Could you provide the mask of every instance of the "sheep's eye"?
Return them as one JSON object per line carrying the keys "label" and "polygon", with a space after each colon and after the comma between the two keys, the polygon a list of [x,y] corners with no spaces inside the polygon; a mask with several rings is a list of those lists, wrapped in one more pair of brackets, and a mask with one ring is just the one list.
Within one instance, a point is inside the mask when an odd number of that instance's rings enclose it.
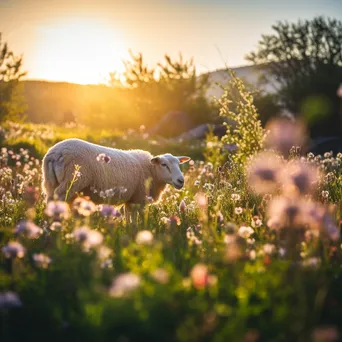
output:
{"label": "sheep's eye", "polygon": [[161,166],[166,167],[167,165],[163,163],[162,162]]}

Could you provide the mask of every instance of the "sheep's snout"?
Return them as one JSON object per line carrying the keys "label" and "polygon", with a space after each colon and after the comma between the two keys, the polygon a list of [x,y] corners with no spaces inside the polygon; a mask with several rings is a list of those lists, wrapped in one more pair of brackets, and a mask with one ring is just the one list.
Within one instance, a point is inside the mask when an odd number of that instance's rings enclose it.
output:
{"label": "sheep's snout", "polygon": [[173,184],[176,189],[180,189],[183,188],[184,184],[184,177],[179,177],[175,182],[174,180]]}

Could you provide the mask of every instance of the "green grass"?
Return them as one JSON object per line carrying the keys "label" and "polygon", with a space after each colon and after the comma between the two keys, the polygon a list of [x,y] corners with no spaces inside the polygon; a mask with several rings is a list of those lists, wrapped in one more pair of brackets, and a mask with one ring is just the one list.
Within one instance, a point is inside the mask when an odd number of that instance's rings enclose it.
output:
{"label": "green grass", "polygon": [[[309,341],[313,333],[326,329],[326,324],[337,330],[341,329],[342,302],[341,238],[332,240],[323,224],[316,227],[288,225],[282,230],[271,230],[268,224],[267,208],[270,199],[251,192],[246,177],[244,165],[229,160],[219,171],[209,163],[197,161],[194,165],[185,169],[186,185],[180,192],[168,187],[159,202],[147,205],[144,220],[140,220],[137,229],[151,231],[154,240],[137,244],[137,237],[122,217],[103,217],[98,210],[88,216],[80,215],[75,209],[69,218],[61,221],[61,229],[52,224],[54,219],[46,214],[44,200],[40,193],[40,158],[50,145],[76,133],[70,129],[44,126],[23,125],[22,134],[12,137],[10,133],[3,145],[8,150],[2,152],[0,186],[0,248],[15,240],[25,247],[25,255],[21,258],[7,258],[3,252],[0,257],[0,296],[6,291],[13,291],[20,297],[21,307],[4,307],[4,298],[0,297],[1,341],[188,341],[245,341],[247,334],[259,336],[259,341]],[[306,160],[331,173],[328,180],[322,180],[310,198],[327,206],[333,227],[341,220],[342,177],[341,156],[327,156],[320,159],[309,156]],[[116,142],[119,147],[151,147],[151,144],[137,135],[122,140],[122,133],[82,131],[77,131],[77,137],[100,143]],[[104,240],[98,245],[90,247],[77,240],[77,228],[85,226],[102,234]],[[24,233],[16,234],[12,231],[21,219],[32,220],[44,231],[35,239],[31,239]],[[136,286],[132,282],[113,289],[113,280],[127,272],[139,277]],[[34,254],[46,254],[52,261],[44,268],[34,260]],[[241,226],[253,228],[250,236],[243,236]],[[14,161],[8,151],[13,148],[18,152],[18,158]],[[156,151],[169,151],[170,145],[158,145]],[[111,254],[101,256],[100,247],[108,247]],[[191,150],[184,151],[184,146],[173,146],[184,154],[191,154]],[[322,191],[328,191],[328,198],[322,198]],[[20,151],[19,147],[29,148],[30,152]],[[310,238],[307,232],[320,233]],[[223,157],[218,153],[206,153],[212,155]],[[39,159],[31,158],[31,152]]]}

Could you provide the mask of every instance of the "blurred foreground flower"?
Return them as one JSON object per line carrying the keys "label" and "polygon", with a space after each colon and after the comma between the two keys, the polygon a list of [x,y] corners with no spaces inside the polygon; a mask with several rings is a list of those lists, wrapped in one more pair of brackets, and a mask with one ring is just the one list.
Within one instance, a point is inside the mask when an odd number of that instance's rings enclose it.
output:
{"label": "blurred foreground flower", "polygon": [[20,301],[19,297],[16,293],[9,291],[5,292],[0,293],[0,309],[5,309],[18,307],[22,306],[22,302]]}
{"label": "blurred foreground flower", "polygon": [[69,207],[67,203],[62,201],[50,201],[47,205],[45,212],[46,215],[55,219],[53,220],[61,220],[68,219],[70,215],[70,211]]}
{"label": "blurred foreground flower", "polygon": [[51,258],[46,255],[42,253],[38,254],[33,254],[33,259],[37,267],[43,268],[47,268],[48,266],[51,262]]}
{"label": "blurred foreground flower", "polygon": [[2,251],[5,257],[8,258],[14,258],[18,257],[19,258],[23,258],[25,254],[25,249],[19,242],[13,241],[11,242],[10,242],[2,248]]}
{"label": "blurred foreground flower", "polygon": [[251,227],[247,226],[241,226],[238,230],[238,235],[245,239],[248,239],[253,233],[254,235],[254,231]]}
{"label": "blurred foreground flower", "polygon": [[147,230],[143,230],[138,232],[136,238],[136,243],[142,245],[148,245],[152,244],[153,240],[153,236],[152,232]]}
{"label": "blurred foreground flower", "polygon": [[94,213],[96,210],[96,205],[90,200],[81,197],[74,199],[72,206],[73,210],[82,216],[87,217]]}
{"label": "blurred foreground flower", "polygon": [[169,279],[169,272],[163,268],[159,268],[157,269],[151,273],[152,278],[156,281],[161,284],[165,284],[168,283]]}
{"label": "blurred foreground flower", "polygon": [[276,150],[280,152],[287,157],[292,146],[303,146],[306,141],[307,135],[306,130],[304,124],[298,121],[293,122],[287,119],[273,119],[268,122],[265,129],[269,132],[266,138],[266,147]]}
{"label": "blurred foreground flower", "polygon": [[282,177],[284,186],[284,193],[288,195],[292,195],[305,194],[311,193],[317,185],[320,178],[319,170],[315,167],[306,163],[297,161],[292,161],[287,164],[282,173]]}
{"label": "blurred foreground flower", "polygon": [[99,246],[103,241],[103,235],[99,232],[91,229],[85,226],[84,226],[74,230],[74,236],[75,240],[81,243],[83,247],[86,251],[90,249],[91,248]]}
{"label": "blurred foreground flower", "polygon": [[25,234],[28,238],[32,239],[36,239],[43,233],[43,229],[34,224],[32,221],[26,220],[21,220],[17,226],[16,225],[15,232],[17,234]]}
{"label": "blurred foreground flower", "polygon": [[273,153],[265,152],[266,153],[261,153],[252,159],[249,163],[247,167],[248,183],[252,190],[259,194],[272,194],[276,192],[280,187],[281,183],[281,174],[284,168],[284,162],[282,158]]}
{"label": "blurred foreground flower", "polygon": [[217,277],[212,275],[209,275],[207,266],[203,264],[196,264],[192,269],[190,273],[190,276],[193,286],[198,289],[202,289],[208,286],[214,285],[217,281]]}
{"label": "blurred foreground flower", "polygon": [[131,293],[140,286],[141,280],[139,276],[133,273],[129,272],[130,273],[124,273],[119,275],[113,280],[112,285],[109,290],[109,292],[110,296],[115,297],[121,297],[129,295]]}

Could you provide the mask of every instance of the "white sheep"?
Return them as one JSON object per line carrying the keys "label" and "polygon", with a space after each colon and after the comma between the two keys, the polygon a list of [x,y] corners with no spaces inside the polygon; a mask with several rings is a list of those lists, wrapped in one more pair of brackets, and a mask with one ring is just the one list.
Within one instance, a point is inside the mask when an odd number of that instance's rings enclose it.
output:
{"label": "white sheep", "polygon": [[[102,200],[97,196],[104,193],[112,197],[110,203],[125,204],[126,219],[130,218],[129,213],[134,204],[144,205],[148,197],[157,200],[168,183],[180,190],[184,185],[184,178],[179,165],[191,159],[185,156],[176,157],[168,153],[163,155],[153,156],[148,151],[138,150],[123,150],[105,147],[78,139],[67,139],[56,144],[47,152],[43,159],[43,189],[49,201],[56,197],[61,200],[66,200],[66,195],[70,201],[77,193],[89,196],[94,202],[98,203]],[[80,175],[73,184],[72,181],[75,170],[75,165],[80,165]],[[150,184],[148,190],[145,186],[150,179]]]}

